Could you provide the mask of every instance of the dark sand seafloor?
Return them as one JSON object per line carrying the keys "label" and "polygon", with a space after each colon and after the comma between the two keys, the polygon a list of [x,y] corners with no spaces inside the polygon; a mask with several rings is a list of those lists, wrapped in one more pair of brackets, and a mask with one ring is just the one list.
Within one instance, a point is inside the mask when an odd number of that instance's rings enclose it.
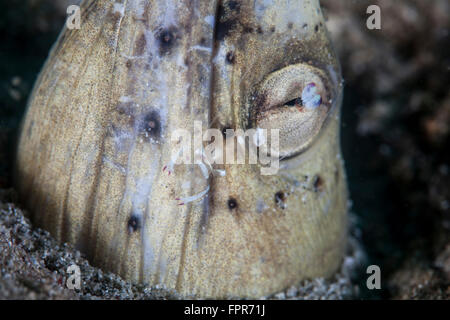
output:
{"label": "dark sand seafloor", "polygon": [[[352,203],[352,223],[348,254],[339,273],[331,279],[318,279],[304,282],[270,298],[335,299],[357,298],[372,299],[449,299],[450,295],[450,95],[449,85],[450,61],[449,20],[450,5],[447,0],[375,1],[321,0],[327,23],[341,62],[345,85],[342,121],[342,144]],[[117,276],[92,267],[81,254],[69,245],[58,244],[47,232],[33,227],[13,189],[12,172],[16,131],[34,81],[64,22],[65,7],[77,1],[23,0],[0,1],[0,96],[0,299],[156,299],[179,298],[173,293],[160,288],[148,288],[128,283]],[[379,265],[382,273],[382,290],[366,290],[364,268],[371,264]],[[382,30],[366,29],[366,8],[371,4],[378,4],[382,11]],[[67,289],[67,268],[74,263],[80,267],[82,280],[81,290]]]}
{"label": "dark sand seafloor", "polygon": [[[48,232],[32,226],[21,210],[13,204],[15,195],[13,190],[0,190],[0,264],[1,268],[0,289],[0,299],[133,299],[179,299],[176,293],[157,287],[150,288],[145,286],[132,284],[111,273],[107,273],[90,265],[88,261],[76,250],[68,244],[59,245]],[[355,240],[351,239],[347,256],[344,261],[342,268],[332,279],[317,279],[310,281],[305,281],[284,291],[266,298],[275,299],[345,299],[355,297],[359,291],[351,281],[351,276],[358,273],[357,269],[364,259],[363,253]],[[81,282],[80,290],[72,290],[68,288],[67,283],[70,279],[70,275],[67,271],[71,265],[76,265],[80,268]]]}

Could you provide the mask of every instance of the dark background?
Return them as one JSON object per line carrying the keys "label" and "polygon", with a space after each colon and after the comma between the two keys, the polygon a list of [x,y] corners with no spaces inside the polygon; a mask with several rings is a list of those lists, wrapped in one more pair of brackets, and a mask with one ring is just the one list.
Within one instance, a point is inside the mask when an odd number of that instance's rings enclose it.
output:
{"label": "dark background", "polygon": [[[380,265],[382,273],[382,290],[368,291],[361,286],[361,297],[371,299],[387,298],[400,299],[448,299],[450,295],[450,154],[449,149],[450,98],[449,81],[450,63],[449,18],[450,6],[448,0],[375,1],[321,0],[327,23],[341,62],[345,84],[342,124],[342,145],[352,203],[352,211],[357,216],[355,236],[360,239],[368,256],[368,263]],[[30,90],[64,22],[66,7],[77,1],[25,0],[0,0],[0,189],[6,190],[12,186],[11,178],[16,130],[22,116]],[[381,6],[382,30],[367,30],[366,25],[366,9],[371,3]]]}

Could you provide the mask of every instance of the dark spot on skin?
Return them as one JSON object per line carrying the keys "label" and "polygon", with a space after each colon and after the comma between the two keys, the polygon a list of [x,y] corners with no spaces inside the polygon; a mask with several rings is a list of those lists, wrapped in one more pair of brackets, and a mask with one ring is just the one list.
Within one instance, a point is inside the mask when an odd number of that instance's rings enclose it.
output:
{"label": "dark spot on skin", "polygon": [[159,38],[160,42],[164,45],[170,45],[173,41],[174,37],[172,33],[168,30],[164,30],[160,33]]}
{"label": "dark spot on skin", "polygon": [[273,34],[276,30],[275,26],[271,26],[270,30]]}
{"label": "dark spot on skin", "polygon": [[231,210],[236,209],[238,205],[236,199],[232,198],[230,198],[227,202],[228,208]]}
{"label": "dark spot on skin", "polygon": [[287,26],[289,28],[287,29],[292,29],[293,27],[293,23],[291,22],[289,22]]}
{"label": "dark spot on skin", "polygon": [[135,43],[135,48],[134,52],[136,56],[140,56],[144,53],[146,45],[146,39],[144,34],[141,34],[138,38],[138,39]]}
{"label": "dark spot on skin", "polygon": [[275,202],[281,209],[285,209],[286,205],[285,206],[286,194],[284,192],[280,191],[278,191],[275,195]]}
{"label": "dark spot on skin", "polygon": [[318,33],[319,28],[318,24],[317,26],[316,24],[314,29],[316,33],[317,31]]}
{"label": "dark spot on skin", "polygon": [[132,66],[132,64],[131,60],[129,60],[126,62],[126,66],[129,70]]}
{"label": "dark spot on skin", "polygon": [[128,220],[127,225],[127,226],[129,233],[132,233],[138,231],[141,227],[141,219],[137,216],[133,214],[133,216],[132,214]]}
{"label": "dark spot on skin", "polygon": [[319,175],[316,175],[313,180],[313,186],[314,192],[322,192],[325,186],[324,181]]}
{"label": "dark spot on skin", "polygon": [[202,45],[202,46],[206,45],[206,40],[207,42],[206,38],[202,37],[200,40],[200,45]]}
{"label": "dark spot on skin", "polygon": [[178,37],[177,35],[177,31],[175,27],[170,27],[166,29],[161,29],[157,32],[156,37],[158,40],[160,46],[159,51],[160,55],[163,55],[170,54],[172,50],[176,45]]}
{"label": "dark spot on skin", "polygon": [[159,113],[155,110],[152,110],[143,117],[140,122],[139,127],[139,131],[144,137],[149,138],[160,138],[161,132],[161,128],[160,117]]}
{"label": "dark spot on skin", "polygon": [[234,64],[236,59],[235,55],[233,51],[229,51],[226,55],[226,61],[230,64]]}
{"label": "dark spot on skin", "polygon": [[261,26],[258,26],[257,29],[257,33],[259,34],[263,34],[263,30]]}

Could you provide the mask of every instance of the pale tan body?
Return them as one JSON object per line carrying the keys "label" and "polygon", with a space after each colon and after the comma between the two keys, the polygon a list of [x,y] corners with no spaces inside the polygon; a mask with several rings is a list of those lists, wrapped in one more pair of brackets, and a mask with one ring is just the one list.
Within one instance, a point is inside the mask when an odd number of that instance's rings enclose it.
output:
{"label": "pale tan body", "polygon": [[[160,284],[185,296],[214,297],[258,297],[279,291],[304,279],[331,275],[340,266],[346,242],[346,186],[339,144],[340,80],[339,69],[327,37],[318,3],[314,1],[256,1],[238,1],[238,9],[225,1],[222,5],[224,15],[220,23],[211,23],[211,17],[217,17],[217,1],[192,1],[190,6],[181,1],[123,1],[123,7],[105,0],[83,2],[82,29],[63,32],[35,86],[23,126],[18,149],[16,179],[19,192],[38,225],[48,229],[58,240],[73,243],[97,265],[121,275],[127,279],[152,285]],[[197,166],[178,165],[170,176],[161,169],[169,162],[175,143],[170,141],[170,132],[180,128],[191,130],[195,119],[216,128],[246,128],[252,103],[250,98],[258,84],[274,71],[299,63],[313,64],[333,77],[333,106],[323,127],[308,149],[295,156],[281,161],[278,175],[262,176],[257,165],[218,165],[227,175],[204,178]],[[208,186],[210,190],[203,199],[180,206],[176,198],[197,193]],[[158,121],[161,128],[148,136],[142,133],[142,120]],[[283,193],[282,206],[274,200],[278,191]],[[230,209],[227,200],[234,198],[238,207]]]}

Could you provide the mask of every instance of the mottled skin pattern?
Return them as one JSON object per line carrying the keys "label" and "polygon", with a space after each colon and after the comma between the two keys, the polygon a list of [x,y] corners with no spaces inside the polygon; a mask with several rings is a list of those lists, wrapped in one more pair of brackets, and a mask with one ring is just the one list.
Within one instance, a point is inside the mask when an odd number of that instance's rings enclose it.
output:
{"label": "mottled skin pattern", "polygon": [[[341,89],[339,68],[328,38],[318,0],[199,1],[133,0],[89,0],[82,3],[82,22],[80,30],[64,30],[36,83],[23,124],[18,148],[16,174],[17,187],[36,224],[49,230],[57,239],[75,244],[93,263],[133,281],[154,285],[160,284],[185,296],[210,297],[258,297],[276,292],[307,278],[331,275],[340,266],[346,242],[346,187],[339,143],[339,120]],[[316,68],[324,79],[323,106],[329,113],[317,132],[311,129],[307,142],[287,139],[288,149],[304,143],[306,147],[280,161],[278,175],[261,175],[259,165],[214,165],[226,172],[225,176],[210,175],[206,180],[196,165],[177,165],[171,175],[161,169],[169,162],[176,143],[170,140],[170,133],[178,127],[192,131],[194,120],[203,121],[205,127],[243,129],[254,127],[279,90],[289,82],[307,83],[308,79],[297,79],[283,76],[261,92],[264,81],[273,73],[293,65]],[[198,193],[208,186],[210,191],[202,199],[181,205],[174,199]],[[277,125],[283,133],[283,116]]]}

